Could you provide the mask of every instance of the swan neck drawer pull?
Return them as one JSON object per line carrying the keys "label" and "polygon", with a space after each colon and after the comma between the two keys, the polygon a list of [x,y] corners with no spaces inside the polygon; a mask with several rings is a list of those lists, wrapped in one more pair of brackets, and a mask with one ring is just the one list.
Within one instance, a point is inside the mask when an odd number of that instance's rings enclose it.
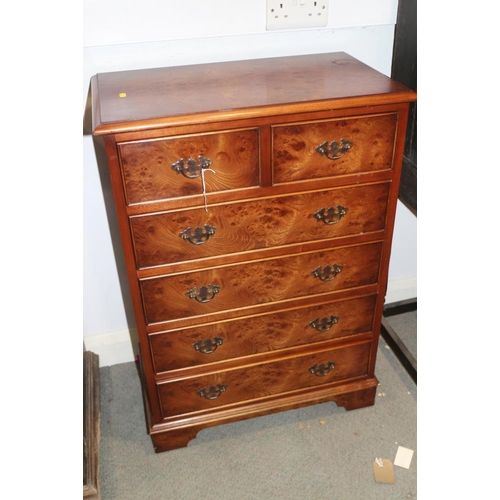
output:
{"label": "swan neck drawer pull", "polygon": [[344,139],[340,139],[340,144],[336,141],[330,141],[332,142],[324,141],[323,143],[316,147],[316,150],[320,156],[325,156],[331,160],[336,160],[341,158],[353,147],[353,143],[351,141]]}
{"label": "swan neck drawer pull", "polygon": [[198,227],[192,229],[190,226],[183,231],[178,235],[184,240],[186,240],[195,245],[201,245],[207,242],[210,237],[214,235],[216,231],[216,227],[205,225],[204,228]]}
{"label": "swan neck drawer pull", "polygon": [[190,157],[186,162],[183,157],[176,162],[172,164],[171,168],[176,172],[181,174],[185,177],[190,179],[194,179],[200,177],[203,169],[207,169],[211,166],[212,162],[211,158],[206,158],[202,156],[198,156],[198,162],[194,159]]}
{"label": "swan neck drawer pull", "polygon": [[327,375],[335,366],[334,362],[329,361],[325,363],[317,364],[309,368],[308,371],[312,374],[319,377],[323,377]]}
{"label": "swan neck drawer pull", "polygon": [[329,317],[317,318],[309,323],[310,326],[320,332],[324,332],[330,330],[332,326],[338,323],[339,317],[338,317],[331,315]]}
{"label": "swan neck drawer pull", "polygon": [[343,266],[337,264],[333,264],[332,266],[319,267],[312,271],[311,275],[318,278],[323,282],[327,281],[331,281],[343,270]]}
{"label": "swan neck drawer pull", "polygon": [[325,224],[330,225],[338,223],[348,212],[348,208],[344,207],[340,205],[337,205],[337,208],[331,207],[327,209],[323,208],[314,213],[313,216],[315,218],[319,221],[321,221]]}
{"label": "swan neck drawer pull", "polygon": [[211,284],[207,286],[209,287],[203,286],[199,289],[195,287],[186,292],[186,296],[199,302],[202,303],[210,302],[220,290],[221,286]]}
{"label": "swan neck drawer pull", "polygon": [[221,384],[217,384],[217,386],[211,386],[209,389],[205,388],[205,387],[197,391],[197,394],[201,397],[203,397],[209,400],[213,400],[218,398],[222,393],[226,391],[227,387],[226,385]]}
{"label": "swan neck drawer pull", "polygon": [[192,346],[194,349],[204,354],[210,354],[216,351],[217,347],[223,344],[224,339],[219,337],[215,337],[212,339],[200,340],[194,343]]}

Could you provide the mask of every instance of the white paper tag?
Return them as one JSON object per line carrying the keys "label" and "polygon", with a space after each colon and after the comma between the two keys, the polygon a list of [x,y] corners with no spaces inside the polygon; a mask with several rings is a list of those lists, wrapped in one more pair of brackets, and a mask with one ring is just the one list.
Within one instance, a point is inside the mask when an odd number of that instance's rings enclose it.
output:
{"label": "white paper tag", "polygon": [[399,446],[397,452],[394,462],[394,465],[404,468],[409,469],[410,465],[413,455],[414,451],[405,447]]}
{"label": "white paper tag", "polygon": [[215,174],[215,171],[211,169],[208,168],[206,169],[201,168],[201,174],[202,190],[204,201],[205,211],[209,212],[208,211],[208,207],[207,202],[206,191],[205,176],[204,178],[205,172],[205,170],[209,171]]}

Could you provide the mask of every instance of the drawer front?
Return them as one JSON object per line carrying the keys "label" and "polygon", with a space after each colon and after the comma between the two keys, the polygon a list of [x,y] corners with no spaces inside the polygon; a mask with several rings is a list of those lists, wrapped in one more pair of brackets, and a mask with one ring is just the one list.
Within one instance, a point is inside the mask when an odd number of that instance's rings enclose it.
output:
{"label": "drawer front", "polygon": [[[302,123],[273,127],[273,156],[274,182],[278,184],[307,179],[336,176],[348,174],[392,169],[394,144],[397,122],[397,114],[384,115]],[[323,153],[318,152],[317,148],[322,146]]]}
{"label": "drawer front", "polygon": [[364,233],[384,229],[389,183],[376,185],[355,187],[310,193],[227,205],[211,206],[208,212],[203,209],[186,210],[179,212],[135,217],[130,219],[138,269],[176,262],[181,262],[262,248]]}
{"label": "drawer front", "polygon": [[367,374],[371,342],[366,342],[287,359],[213,374],[174,382],[159,384],[158,388],[160,403],[164,418],[182,414],[205,410],[236,403],[318,386]]}
{"label": "drawer front", "polygon": [[376,283],[378,276],[380,256],[382,243],[376,243],[342,248],[248,263],[177,275],[142,280],[141,285],[147,322],[153,323],[206,314],[311,295]]}
{"label": "drawer front", "polygon": [[[251,129],[200,135],[177,137],[122,143],[118,145],[125,191],[128,204],[133,204],[203,194],[203,186],[200,166],[211,164],[204,170],[205,192],[215,192],[259,185],[259,129]],[[200,156],[207,160],[200,160]]]}
{"label": "drawer front", "polygon": [[164,372],[175,369],[200,365],[312,343],[324,341],[371,331],[372,327],[376,295],[364,297],[315,306],[209,325],[204,325],[179,331],[150,335],[150,342],[156,373]]}

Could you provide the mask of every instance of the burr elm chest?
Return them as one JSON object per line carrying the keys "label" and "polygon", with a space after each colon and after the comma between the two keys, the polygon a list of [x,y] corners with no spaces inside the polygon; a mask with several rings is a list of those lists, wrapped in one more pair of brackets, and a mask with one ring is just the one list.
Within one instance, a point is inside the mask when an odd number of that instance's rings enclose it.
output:
{"label": "burr elm chest", "polygon": [[417,98],[412,91],[344,53],[335,53],[98,74],[92,78],[93,134],[103,136],[139,337],[140,368],[149,433],[157,452],[183,447],[205,427],[332,400],[349,410],[374,404],[377,383],[374,371],[385,294],[409,103]]}

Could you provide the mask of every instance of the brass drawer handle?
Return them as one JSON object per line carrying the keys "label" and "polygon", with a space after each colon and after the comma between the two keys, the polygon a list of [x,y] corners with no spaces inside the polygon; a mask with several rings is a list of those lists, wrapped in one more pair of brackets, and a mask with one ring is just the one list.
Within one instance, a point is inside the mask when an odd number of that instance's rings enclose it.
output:
{"label": "brass drawer handle", "polygon": [[309,368],[308,371],[312,374],[319,377],[323,377],[327,375],[335,366],[334,362],[328,361],[330,362],[319,364],[320,365],[317,364]]}
{"label": "brass drawer handle", "polygon": [[221,384],[217,384],[217,386],[216,387],[212,386],[208,389],[204,387],[196,392],[201,397],[203,397],[209,400],[213,400],[218,398],[222,393],[226,391],[227,387],[226,385]]}
{"label": "brass drawer handle", "polygon": [[339,222],[348,212],[348,208],[339,205],[335,208],[330,206],[328,209],[323,208],[314,213],[313,215],[317,220],[329,225],[335,224]]}
{"label": "brass drawer handle", "polygon": [[186,178],[193,179],[200,177],[202,169],[207,169],[211,166],[212,162],[211,158],[206,158],[202,156],[198,156],[198,162],[194,159],[190,157],[187,162],[182,158],[176,162],[172,164],[171,168],[179,174],[179,173],[186,177]]}
{"label": "brass drawer handle", "polygon": [[205,225],[204,228],[197,227],[192,230],[190,226],[183,231],[178,235],[184,240],[186,240],[195,245],[200,245],[206,243],[210,237],[214,235],[216,231],[215,227],[209,225]]}
{"label": "brass drawer handle", "polygon": [[210,354],[214,352],[218,346],[223,345],[224,339],[219,337],[215,337],[212,339],[200,340],[194,343],[192,346],[194,349],[204,354]]}
{"label": "brass drawer handle", "polygon": [[310,326],[320,332],[324,332],[329,330],[332,326],[338,323],[339,317],[334,316],[330,314],[330,317],[317,318],[309,323]]}
{"label": "brass drawer handle", "polygon": [[210,284],[208,287],[202,286],[199,290],[195,287],[186,292],[186,296],[199,302],[202,303],[210,302],[215,296],[220,291],[221,287],[217,285]]}
{"label": "brass drawer handle", "polygon": [[311,276],[319,278],[322,282],[331,281],[343,270],[343,266],[337,264],[333,264],[332,266],[319,267],[312,271]]}
{"label": "brass drawer handle", "polygon": [[325,140],[323,143],[316,147],[316,151],[318,152],[320,156],[325,156],[331,160],[336,160],[342,157],[352,148],[353,144],[351,141],[345,139],[341,139],[340,144],[336,141],[329,142]]}

